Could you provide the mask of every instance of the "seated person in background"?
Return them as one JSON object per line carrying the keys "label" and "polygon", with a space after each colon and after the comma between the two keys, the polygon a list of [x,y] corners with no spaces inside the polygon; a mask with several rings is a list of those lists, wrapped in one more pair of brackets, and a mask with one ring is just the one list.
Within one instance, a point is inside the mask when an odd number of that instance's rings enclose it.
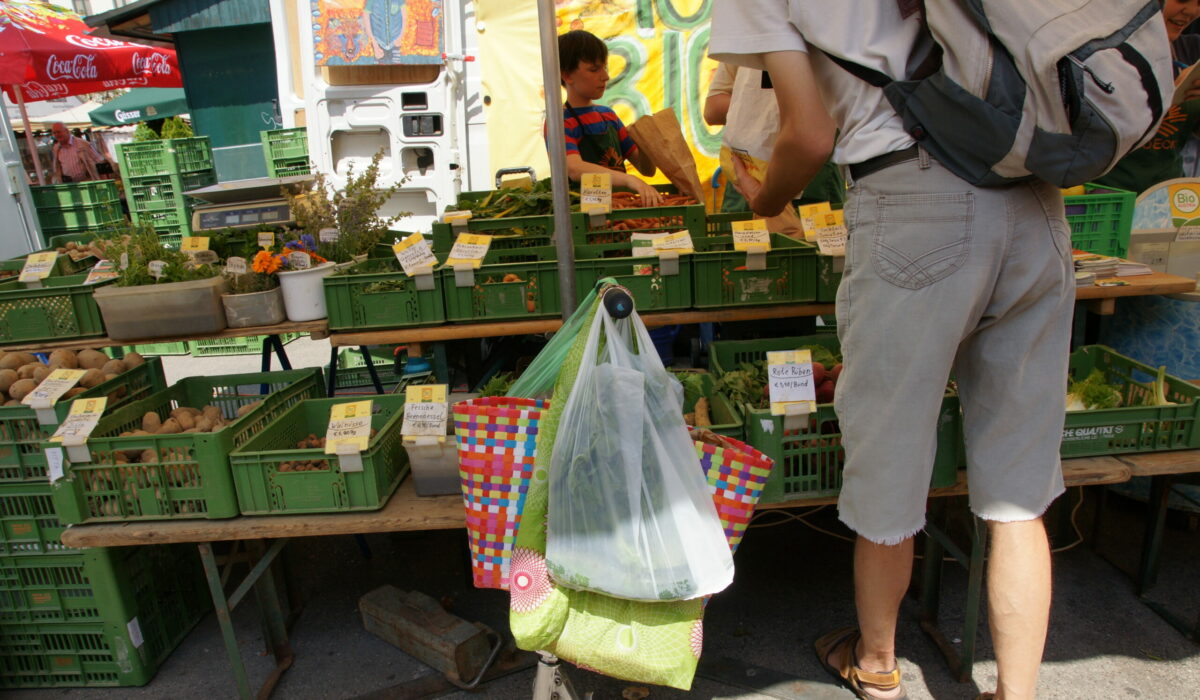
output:
{"label": "seated person in background", "polygon": [[[721,62],[714,73],[704,105],[704,121],[710,125],[725,125],[722,136],[722,147],[748,154],[765,162],[769,160],[779,129],[779,113],[775,95],[762,71]],[[823,202],[838,204],[844,202],[845,188],[837,167],[828,161],[805,189],[799,199],[800,204]],[[730,184],[725,187],[721,212],[744,212],[750,210],[743,196]],[[725,173],[726,181],[731,182],[731,173]]]}
{"label": "seated person in background", "polygon": [[[1140,193],[1160,182],[1184,176],[1182,151],[1200,124],[1200,80],[1193,80],[1182,103],[1171,107],[1163,119],[1155,136],[1139,148],[1126,156],[1108,173],[1095,181],[1100,184]],[[1200,16],[1200,0],[1165,0],[1162,11],[1171,45],[1174,62],[1174,73],[1177,79],[1181,72],[1200,60],[1200,34],[1183,34],[1184,29]]]}
{"label": "seated person in background", "polygon": [[647,207],[660,204],[660,195],[653,187],[641,179],[626,172],[625,161],[629,160],[645,177],[653,176],[657,169],[638,148],[613,109],[592,103],[603,95],[609,78],[607,67],[607,47],[597,36],[582,30],[574,30],[559,36],[559,53],[562,84],[566,87],[567,99],[564,108],[564,124],[568,177],[579,182],[583,173],[611,173],[613,187],[625,187],[639,194]]}

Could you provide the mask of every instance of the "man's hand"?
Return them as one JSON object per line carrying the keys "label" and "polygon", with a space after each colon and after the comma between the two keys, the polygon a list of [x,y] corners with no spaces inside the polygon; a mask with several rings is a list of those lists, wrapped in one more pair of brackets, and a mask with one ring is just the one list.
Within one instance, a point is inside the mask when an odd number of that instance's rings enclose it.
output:
{"label": "man's hand", "polygon": [[1200,79],[1192,81],[1185,94],[1184,99],[1185,102],[1197,99],[1200,99]]}
{"label": "man's hand", "polygon": [[778,215],[780,211],[760,211],[755,204],[755,199],[762,189],[762,184],[754,178],[740,157],[735,154],[732,159],[735,173],[735,179],[731,180],[735,188],[745,199],[754,213],[763,216],[773,216]]}
{"label": "man's hand", "polygon": [[635,176],[627,174],[622,176],[619,174],[613,179],[619,184],[632,190],[641,196],[642,201],[645,206],[658,206],[661,202],[661,197],[658,191],[652,186]]}

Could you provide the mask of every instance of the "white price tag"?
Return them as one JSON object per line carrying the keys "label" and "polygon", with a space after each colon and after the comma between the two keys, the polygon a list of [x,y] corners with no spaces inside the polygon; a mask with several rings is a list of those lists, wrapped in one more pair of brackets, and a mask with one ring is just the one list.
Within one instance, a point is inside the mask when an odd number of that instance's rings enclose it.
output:
{"label": "white price tag", "polygon": [[342,472],[363,471],[361,453],[369,447],[373,401],[367,400],[355,402],[342,403],[332,406],[326,434],[325,454],[339,455],[339,467]]}
{"label": "white price tag", "polygon": [[79,399],[74,401],[66,418],[51,437],[49,441],[61,443],[66,449],[67,457],[73,462],[82,463],[91,462],[90,452],[86,447],[86,441],[100,420],[107,403],[107,397]]}
{"label": "white price tag", "polygon": [[236,275],[242,275],[248,272],[247,262],[245,258],[239,257],[231,257],[226,260],[225,271],[226,273]]}
{"label": "white price tag", "polygon": [[34,409],[40,425],[51,425],[58,424],[57,414],[53,409],[53,405],[66,393],[75,386],[87,371],[79,369],[56,369],[33,390],[22,399],[21,403]]}
{"label": "white price tag", "polygon": [[459,265],[468,265],[477,270],[482,264],[484,258],[490,247],[492,239],[491,235],[463,233],[458,236],[446,261],[446,266],[452,268]]}
{"label": "white price tag", "polygon": [[766,221],[759,219],[732,222],[732,239],[735,251],[770,251],[771,247],[770,234],[766,226]]}
{"label": "white price tag", "polygon": [[114,263],[108,260],[100,260],[89,272],[84,284],[89,285],[98,283],[104,281],[117,278],[119,274]]}
{"label": "white price tag", "polygon": [[411,385],[406,388],[406,395],[403,422],[401,430],[403,437],[431,436],[444,438],[446,434],[448,413],[447,395],[448,385]]}
{"label": "white price tag", "polygon": [[339,238],[339,230],[335,228],[322,228],[318,234],[320,242],[336,242]]}
{"label": "white price tag", "polygon": [[443,213],[442,219],[442,223],[448,224],[454,227],[461,227],[466,225],[473,216],[472,211],[452,211],[448,210]]}
{"label": "white price tag", "polygon": [[122,252],[120,256],[119,265],[119,269],[124,270],[128,269],[129,265],[129,257],[127,252]]}
{"label": "white price tag", "polygon": [[678,254],[694,253],[693,242],[689,232],[685,230],[656,237],[652,241],[653,249],[660,254],[664,251],[673,251]]}
{"label": "white price tag", "polygon": [[844,226],[817,229],[816,234],[817,243],[821,254],[831,256],[844,257],[846,253],[846,246],[848,239],[848,232]]}
{"label": "white price tag", "polygon": [[581,177],[581,211],[590,214],[605,214],[612,211],[612,188],[611,175],[607,173],[583,173]]}
{"label": "white price tag", "polygon": [[311,260],[308,254],[304,252],[297,251],[289,254],[288,256],[289,266],[294,270],[300,270],[309,269],[311,266]]}
{"label": "white price tag", "polygon": [[148,270],[151,275],[156,278],[156,280],[161,278],[164,272],[166,265],[165,261],[157,260],[153,260],[148,263]]}
{"label": "white price tag", "polygon": [[274,247],[275,243],[275,234],[271,231],[261,231],[257,233],[258,246],[264,249],[270,249]]}
{"label": "white price tag", "polygon": [[394,253],[403,270],[407,276],[412,277],[420,273],[430,272],[432,267],[437,264],[437,260],[424,236],[419,233],[414,233],[399,242],[395,243],[392,247]]}
{"label": "white price tag", "polygon": [[811,354],[809,350],[767,352],[767,369],[769,393],[772,415],[791,415],[797,413],[810,413],[816,410],[816,401]]}
{"label": "white price tag", "polygon": [[140,648],[144,643],[143,634],[137,617],[136,616],[127,623],[127,631],[131,642],[135,648]]}
{"label": "white price tag", "polygon": [[62,448],[58,447],[50,447],[45,449],[45,453],[48,466],[48,479],[50,483],[54,483],[65,477],[64,466],[64,456]]}

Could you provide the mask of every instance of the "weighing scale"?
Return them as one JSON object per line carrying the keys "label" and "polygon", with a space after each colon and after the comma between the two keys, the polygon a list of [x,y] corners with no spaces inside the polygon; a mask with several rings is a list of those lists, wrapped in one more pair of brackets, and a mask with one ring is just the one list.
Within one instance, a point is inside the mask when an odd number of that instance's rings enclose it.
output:
{"label": "weighing scale", "polygon": [[287,186],[306,185],[316,179],[313,174],[276,177],[267,177],[229,181],[186,192],[187,195],[204,201],[193,208],[191,223],[193,232],[211,231],[232,228],[279,227],[294,223],[294,219],[286,198],[281,195],[281,188]]}

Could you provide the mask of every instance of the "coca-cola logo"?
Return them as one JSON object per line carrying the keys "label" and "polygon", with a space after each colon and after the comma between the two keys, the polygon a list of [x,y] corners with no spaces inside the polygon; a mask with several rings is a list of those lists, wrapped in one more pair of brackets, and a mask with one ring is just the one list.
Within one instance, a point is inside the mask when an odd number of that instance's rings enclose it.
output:
{"label": "coca-cola logo", "polygon": [[101,84],[102,89],[106,90],[130,87],[143,87],[149,85],[149,80],[143,76],[138,78],[132,78],[102,81]]}
{"label": "coca-cola logo", "polygon": [[147,55],[136,53],[132,55],[132,67],[135,73],[147,73],[159,75],[172,75],[173,69],[169,62],[169,57],[165,54],[155,52]]}
{"label": "coca-cola logo", "polygon": [[116,110],[114,114],[118,121],[123,122],[140,119],[141,115],[140,110],[126,111],[120,110]]}
{"label": "coca-cola logo", "polygon": [[94,55],[77,54],[73,57],[60,59],[56,54],[51,54],[47,61],[45,73],[50,80],[95,80],[99,78]]}
{"label": "coca-cola logo", "polygon": [[56,97],[66,96],[69,90],[67,86],[60,84],[51,84],[47,85],[39,82],[32,81],[19,86],[26,99],[41,100]]}
{"label": "coca-cola logo", "polygon": [[81,48],[103,50],[116,49],[128,47],[128,43],[101,37],[81,36],[70,34],[65,37],[67,42]]}

